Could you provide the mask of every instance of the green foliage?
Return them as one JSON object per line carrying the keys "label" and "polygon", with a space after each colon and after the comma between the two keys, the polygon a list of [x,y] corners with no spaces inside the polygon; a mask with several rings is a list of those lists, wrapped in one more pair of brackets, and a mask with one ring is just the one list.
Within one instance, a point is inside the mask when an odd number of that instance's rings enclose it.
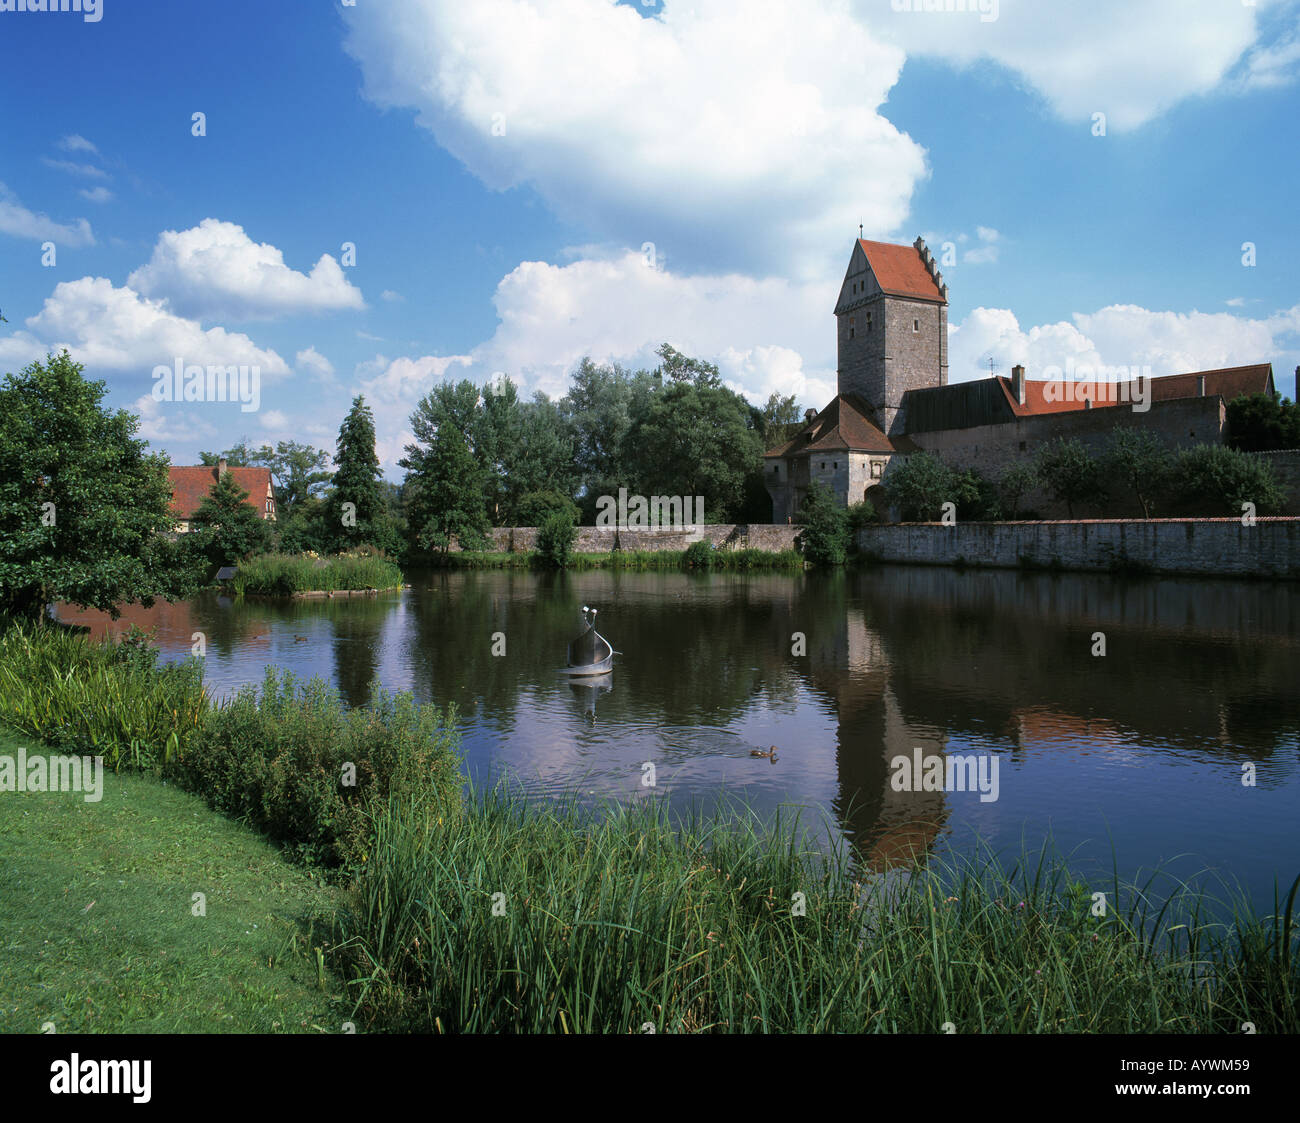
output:
{"label": "green foliage", "polygon": [[365,403],[363,396],[357,396],[340,428],[334,460],[337,466],[333,479],[333,489],[328,502],[330,526],[336,548],[347,549],[363,544],[376,544],[376,524],[386,512],[380,481],[379,461],[375,449],[375,431],[372,411]]}
{"label": "green foliage", "polygon": [[804,558],[815,565],[842,565],[846,561],[849,544],[849,518],[847,509],[839,505],[834,495],[826,485],[818,481],[809,488],[796,519],[804,528],[801,536]]}
{"label": "green foliage", "polygon": [[515,525],[527,527],[540,527],[549,516],[556,513],[567,514],[573,524],[577,525],[580,518],[580,509],[568,496],[552,490],[545,490],[527,493],[521,496],[515,507]]}
{"label": "green foliage", "polygon": [[276,552],[292,555],[312,551],[318,553],[328,553],[333,543],[333,537],[328,521],[329,516],[327,505],[323,500],[312,497],[297,503],[288,515],[280,514],[273,526],[274,548]]}
{"label": "green foliage", "polygon": [[1012,463],[1003,469],[996,482],[998,500],[1004,517],[1009,520],[1016,520],[1019,514],[1022,501],[1039,486],[1040,481],[1037,469],[1033,461],[1021,460]]}
{"label": "green foliage", "polygon": [[290,517],[311,500],[320,500],[326,487],[334,477],[328,469],[330,457],[327,451],[293,441],[280,441],[273,452],[269,446],[262,446],[257,455],[256,460],[270,469],[274,478],[278,520]]}
{"label": "green foliage", "polygon": [[[259,452],[250,448],[246,437],[230,449],[220,453],[200,451],[200,463],[205,466],[218,467],[220,459],[226,459],[228,467],[244,467],[253,466],[259,463]],[[263,451],[268,451],[267,446],[263,446]]]}
{"label": "green foliage", "polygon": [[[1170,909],[1185,925],[1149,915],[1140,887],[1109,885],[1107,916],[1091,915],[1091,886],[1073,881],[1064,860],[1026,854],[1010,873],[991,860],[936,860],[907,878],[859,880],[843,851],[820,857],[788,819],[764,830],[748,808],[726,809],[714,819],[673,819],[661,801],[611,807],[598,817],[569,803],[530,803],[501,790],[461,802],[392,800],[376,811],[374,855],[358,885],[357,938],[345,948],[344,975],[362,980],[361,1017],[390,1030],[461,1033],[636,1033],[649,1021],[660,1033],[935,1033],[949,1020],[975,1033],[1237,1032],[1248,1019],[1263,1033],[1300,1030],[1295,928],[1289,911],[1275,929],[1245,914],[1234,936],[1201,919],[1198,899],[1179,898]],[[528,886],[507,896],[503,914],[491,908],[502,886]],[[802,893],[808,916],[793,916],[790,900]]]}
{"label": "green foliage", "polygon": [[403,576],[399,568],[378,551],[367,549],[361,552],[322,558],[299,555],[270,554],[251,558],[240,565],[230,585],[238,595],[288,596],[297,593],[315,591],[391,590],[402,587]]}
{"label": "green foliage", "polygon": [[716,551],[711,542],[706,539],[701,540],[691,544],[685,551],[682,557],[681,564],[683,568],[708,570],[712,568]]}
{"label": "green foliage", "polygon": [[683,355],[666,342],[655,351],[663,362],[654,374],[661,379],[665,378],[672,383],[682,383],[687,382],[699,389],[718,389],[722,384],[717,365]]}
{"label": "green foliage", "polygon": [[565,511],[557,511],[547,517],[538,529],[537,538],[537,556],[542,563],[551,567],[562,569],[568,566],[577,535],[577,531],[570,514]]}
{"label": "green foliage", "polygon": [[1267,515],[1281,511],[1287,497],[1278,483],[1273,467],[1263,458],[1222,445],[1206,444],[1184,450],[1178,455],[1174,471],[1179,484],[1176,502],[1181,515],[1214,517],[1242,516],[1245,502],[1253,504],[1258,515]]}
{"label": "green foliage", "polygon": [[465,436],[472,431],[479,390],[466,379],[456,386],[445,384],[438,386],[420,402],[411,419],[415,443],[408,445],[400,466],[407,468],[408,524],[413,547],[447,553],[455,537],[462,549],[477,549],[485,542],[488,522],[483,500],[486,476]]}
{"label": "green foliage", "polygon": [[867,500],[848,506],[846,525],[849,537],[849,551],[856,551],[858,534],[865,527],[875,525],[878,521],[878,515],[873,504]]}
{"label": "green foliage", "polygon": [[1146,429],[1118,427],[1111,433],[1107,449],[1101,460],[1101,469],[1116,491],[1126,492],[1136,500],[1144,519],[1152,517],[1156,502],[1168,489],[1173,481],[1176,463],[1174,454],[1161,438]]}
{"label": "green foliage", "polygon": [[133,632],[120,643],[94,644],[66,629],[46,625],[14,626],[0,633],[0,717],[8,725],[59,749],[104,757],[106,768],[153,768],[183,749],[194,735],[208,708],[199,660],[156,669],[157,653],[141,633]]}
{"label": "green foliage", "polygon": [[50,601],[60,600],[117,614],[119,604],[137,601],[150,606],[156,598],[180,599],[194,591],[199,576],[188,556],[165,538],[176,524],[169,507],[172,496],[165,458],[147,453],[146,442],[135,437],[140,420],[123,409],[111,414],[103,406],[105,383],[84,380],[81,367],[65,352],[6,376],[0,390],[0,614],[36,620]]}
{"label": "green foliage", "polygon": [[191,521],[194,525],[188,544],[214,568],[237,563],[242,559],[267,548],[271,537],[271,526],[261,516],[258,510],[247,503],[249,493],[239,486],[230,472],[221,476],[201,502]]}
{"label": "green foliage", "polygon": [[794,395],[784,397],[773,390],[764,406],[759,409],[759,430],[765,451],[775,448],[789,441],[804,424],[803,414]]}
{"label": "green foliage", "polygon": [[1275,392],[1240,396],[1228,403],[1226,416],[1229,446],[1244,451],[1263,451],[1300,448],[1300,404],[1294,403]]}
{"label": "green foliage", "polygon": [[634,416],[627,438],[626,471],[639,490],[629,488],[634,494],[704,496],[706,509],[719,521],[731,521],[745,500],[747,479],[761,475],[763,446],[758,433],[752,426],[748,404],[739,395],[704,378],[697,382],[684,379],[672,382],[649,396]]}
{"label": "green foliage", "polygon": [[454,712],[444,719],[435,708],[418,705],[409,694],[390,695],[378,689],[367,706],[349,711],[336,691],[317,678],[301,685],[291,674],[268,668],[261,694],[247,686],[230,701],[213,710],[180,755],[172,760],[167,773],[186,789],[203,795],[214,809],[245,822],[285,846],[293,857],[325,866],[356,869],[371,858],[368,808],[374,800],[457,793],[460,785],[455,749]]}
{"label": "green foliage", "polygon": [[1082,442],[1073,438],[1057,438],[1040,448],[1035,460],[1035,467],[1042,484],[1053,498],[1066,504],[1069,518],[1073,519],[1076,505],[1096,504],[1105,499],[1107,492],[1103,464],[1093,456]]}
{"label": "green foliage", "polygon": [[943,505],[950,502],[958,507],[974,498],[976,494],[972,476],[956,473],[937,457],[927,452],[911,453],[901,464],[892,464],[887,483],[883,484],[890,503],[898,507],[903,521],[936,521],[941,518]]}

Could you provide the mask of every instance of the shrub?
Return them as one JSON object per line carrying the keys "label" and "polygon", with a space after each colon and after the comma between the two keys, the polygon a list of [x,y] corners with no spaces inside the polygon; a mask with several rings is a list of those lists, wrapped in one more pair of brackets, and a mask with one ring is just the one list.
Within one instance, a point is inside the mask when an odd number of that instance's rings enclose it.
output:
{"label": "shrub", "polygon": [[1275,392],[1239,396],[1227,404],[1226,411],[1227,428],[1231,447],[1245,451],[1258,451],[1300,448],[1300,404],[1294,403]]}
{"label": "shrub", "polygon": [[1066,504],[1069,518],[1074,519],[1075,504],[1096,503],[1105,498],[1107,492],[1102,465],[1079,440],[1072,438],[1057,438],[1043,446],[1036,456],[1035,467],[1041,482],[1055,499]]}
{"label": "shrub", "polygon": [[1108,478],[1113,480],[1117,491],[1125,491],[1135,499],[1144,518],[1151,518],[1156,503],[1170,487],[1175,468],[1175,457],[1163,440],[1148,430],[1122,427],[1112,431],[1106,452],[1102,460],[1102,468]]}
{"label": "shrub", "polygon": [[798,517],[799,523],[805,527],[802,536],[804,558],[816,565],[843,565],[846,559],[849,540],[848,510],[840,506],[829,488],[820,482],[815,482],[808,490]]}
{"label": "shrub", "polygon": [[1019,507],[1025,496],[1032,492],[1040,484],[1038,473],[1032,461],[1017,461],[1007,466],[997,478],[997,486],[999,501],[1004,517],[1010,520],[1016,520],[1021,513]]}
{"label": "shrub", "polygon": [[711,542],[702,539],[690,545],[683,554],[681,561],[683,568],[708,570],[712,568],[715,551]]}
{"label": "shrub", "polygon": [[1226,446],[1206,444],[1184,450],[1176,460],[1176,477],[1180,482],[1176,504],[1181,515],[1241,516],[1244,503],[1252,503],[1259,515],[1274,513],[1284,507],[1286,496],[1278,483],[1271,464],[1256,456]]}
{"label": "shrub", "polygon": [[537,537],[537,554],[544,564],[557,568],[564,568],[568,566],[577,536],[577,530],[569,513],[561,511],[549,515],[539,529]]}
{"label": "shrub", "polygon": [[540,527],[550,515],[557,513],[568,513],[573,524],[577,525],[580,519],[579,507],[567,496],[553,490],[543,490],[526,493],[520,497],[515,506],[513,517],[514,525]]}
{"label": "shrub", "polygon": [[454,710],[444,720],[436,708],[418,705],[409,694],[392,695],[377,689],[366,707],[348,710],[336,690],[317,678],[300,685],[290,673],[268,668],[260,696],[252,686],[241,689],[234,699],[214,709],[195,736],[169,765],[169,774],[182,786],[205,797],[215,810],[247,823],[284,845],[293,857],[324,866],[354,868],[369,860],[367,813],[372,799],[458,791],[460,782],[455,754]]}
{"label": "shrub", "polygon": [[917,452],[910,455],[891,472],[885,488],[890,502],[898,507],[903,521],[936,521],[941,517],[944,504],[951,503],[965,515],[967,506],[974,504],[979,499],[978,478],[974,472],[956,472],[937,457],[927,452]]}
{"label": "shrub", "polygon": [[0,636],[0,715],[7,724],[54,747],[103,757],[107,768],[154,768],[183,749],[195,734],[210,705],[202,684],[202,663],[197,660],[156,668],[157,653],[144,633],[134,630],[121,642],[96,644],[63,628],[41,625],[10,628]]}

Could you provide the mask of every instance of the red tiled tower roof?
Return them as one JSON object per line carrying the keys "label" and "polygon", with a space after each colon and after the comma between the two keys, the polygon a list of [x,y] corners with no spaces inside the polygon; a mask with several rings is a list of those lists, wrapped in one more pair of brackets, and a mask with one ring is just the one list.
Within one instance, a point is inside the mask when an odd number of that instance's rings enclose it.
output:
{"label": "red tiled tower roof", "polygon": [[919,251],[915,246],[876,242],[859,238],[859,244],[864,252],[877,283],[885,294],[908,297],[946,304],[946,299],[937,286]]}

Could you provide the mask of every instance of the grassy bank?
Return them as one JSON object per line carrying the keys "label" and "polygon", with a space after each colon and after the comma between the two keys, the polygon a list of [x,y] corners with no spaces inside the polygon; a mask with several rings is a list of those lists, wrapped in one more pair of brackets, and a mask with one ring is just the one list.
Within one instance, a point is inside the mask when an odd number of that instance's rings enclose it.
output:
{"label": "grassy bank", "polygon": [[317,558],[307,555],[268,554],[252,558],[240,564],[230,585],[237,595],[289,596],[311,592],[376,591],[397,589],[403,586],[403,576],[398,566],[380,554],[344,554],[326,558]]}
{"label": "grassy bank", "polygon": [[[338,1023],[340,1009],[369,1030],[468,1032],[940,1032],[948,1022],[959,1032],[1238,1032],[1249,1021],[1259,1033],[1300,1032],[1300,953],[1294,921],[1295,887],[1271,917],[1216,924],[1205,898],[1179,892],[1156,914],[1136,887],[1077,884],[1051,855],[1006,871],[991,863],[929,867],[906,879],[860,881],[851,865],[802,849],[794,823],[761,828],[744,808],[721,819],[672,821],[654,801],[600,813],[497,793],[462,795],[453,716],[378,692],[368,706],[349,711],[331,688],[270,672],[262,688],[201,711],[195,731],[169,754],[157,743],[120,764],[147,761],[153,776],[107,776],[104,803],[87,805],[79,795],[0,794],[0,830],[16,859],[0,874],[4,908],[16,918],[0,977],[4,1018],[70,1019],[70,1028],[300,1028]],[[79,665],[102,658],[115,674],[166,677],[139,654],[85,654],[52,629],[0,648],[0,682],[48,648]],[[96,711],[74,675],[53,675],[49,703],[66,709],[63,692]],[[343,1006],[310,992],[317,967],[302,954],[318,946],[326,991],[335,972]],[[207,918],[189,915],[194,892],[207,893]],[[1096,890],[1109,894],[1106,916],[1091,913]],[[160,782],[160,776],[201,796],[208,807]],[[313,878],[337,884],[341,897],[313,888]]]}
{"label": "grassy bank", "polygon": [[[592,553],[575,552],[571,555],[567,568],[575,570],[607,569],[640,571],[663,570],[719,571],[726,572],[799,571],[804,568],[804,557],[796,550],[773,552],[754,549],[722,550],[714,549],[704,565],[696,558],[688,557],[689,551],[666,550],[662,551],[633,550]],[[469,551],[435,556],[429,562],[434,567],[473,569],[527,569],[542,565],[535,553],[478,552]]]}
{"label": "grassy bank", "polygon": [[[0,793],[0,846],[6,855],[0,877],[5,953],[0,959],[0,1032],[36,1033],[49,1021],[57,1032],[338,1032],[348,1015],[337,978],[326,970],[318,976],[312,953],[335,923],[340,891],[318,885],[309,871],[293,866],[266,841],[206,808],[202,801],[148,776],[107,773],[101,803],[87,803],[79,793]],[[37,743],[0,729],[0,754],[14,756],[20,744],[35,752]],[[205,916],[194,916],[194,893],[204,893]]]}
{"label": "grassy bank", "polygon": [[389,1028],[449,1032],[728,1032],[941,1032],[950,1021],[959,1032],[1239,1032],[1246,1021],[1262,1033],[1300,1031],[1300,982],[1290,901],[1281,920],[1220,927],[1198,920],[1198,899],[1187,894],[1153,918],[1138,890],[1106,885],[1112,904],[1105,918],[1091,916],[1092,888],[1072,882],[1062,864],[1047,857],[1010,871],[989,863],[932,868],[903,883],[857,883],[850,868],[798,850],[793,830],[754,828],[752,819],[674,824],[651,804],[600,816],[491,794],[459,807],[395,801],[376,816],[374,860],[358,884],[345,970],[370,1017]]}

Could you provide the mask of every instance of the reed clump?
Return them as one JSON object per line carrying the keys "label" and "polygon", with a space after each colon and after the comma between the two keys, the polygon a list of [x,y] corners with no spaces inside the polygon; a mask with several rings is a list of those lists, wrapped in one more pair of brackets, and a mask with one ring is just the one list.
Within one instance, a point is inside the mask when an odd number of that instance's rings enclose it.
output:
{"label": "reed clump", "polygon": [[317,558],[307,555],[268,554],[254,557],[240,564],[230,583],[236,595],[288,596],[310,592],[389,590],[403,587],[403,576],[400,568],[379,551],[341,554],[326,558]]}
{"label": "reed clump", "polygon": [[1173,893],[1155,916],[1142,888],[1110,885],[1107,915],[1094,916],[1092,889],[1072,879],[1064,864],[1045,855],[1005,870],[990,858],[934,863],[904,878],[857,880],[846,858],[803,849],[793,823],[764,828],[749,814],[672,822],[660,804],[644,803],[595,815],[568,804],[530,804],[499,789],[452,802],[396,798],[375,806],[372,858],[356,886],[354,909],[341,954],[362,1015],[389,1029],[440,1032],[942,1032],[949,1022],[958,1032],[1239,1032],[1248,1021],[1260,1032],[1295,1032],[1300,1025],[1292,893],[1276,917],[1260,920],[1240,911],[1235,924],[1213,923],[1193,893]]}
{"label": "reed clump", "polygon": [[132,629],[122,641],[94,643],[69,629],[48,625],[13,624],[0,632],[0,722],[57,749],[103,758],[106,768],[153,769],[181,753],[195,735],[211,708],[203,685],[201,660],[192,659],[180,664],[157,667],[158,652],[139,629]]}

